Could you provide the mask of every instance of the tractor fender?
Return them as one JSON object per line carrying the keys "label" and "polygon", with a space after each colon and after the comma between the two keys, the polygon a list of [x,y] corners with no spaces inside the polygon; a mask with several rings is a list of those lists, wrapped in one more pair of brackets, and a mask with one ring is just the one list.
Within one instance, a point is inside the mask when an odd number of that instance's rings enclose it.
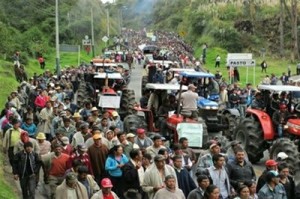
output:
{"label": "tractor fender", "polygon": [[234,109],[232,108],[230,109],[225,109],[221,111],[222,116],[223,115],[229,113],[230,115],[234,115],[235,117],[239,117],[240,115],[240,111],[239,113],[238,109]]}
{"label": "tractor fender", "polygon": [[248,108],[246,111],[247,114],[250,115],[255,116],[257,118],[261,125],[261,127],[263,131],[264,140],[273,140],[276,133],[276,131],[274,129],[272,120],[270,116],[265,112],[260,110]]}

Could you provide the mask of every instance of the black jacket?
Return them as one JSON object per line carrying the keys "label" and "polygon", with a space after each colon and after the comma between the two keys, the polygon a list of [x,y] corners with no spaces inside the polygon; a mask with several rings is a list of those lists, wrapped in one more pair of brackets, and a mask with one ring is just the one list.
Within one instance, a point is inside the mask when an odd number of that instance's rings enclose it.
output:
{"label": "black jacket", "polygon": [[[19,152],[14,156],[13,169],[13,173],[14,175],[18,175],[21,178],[25,177],[25,174],[28,173],[37,174],[41,165],[41,161],[38,154],[36,152],[26,153],[24,150]],[[26,168],[27,158],[29,155],[30,167],[31,171],[27,171],[26,173]]]}
{"label": "black jacket", "polygon": [[136,189],[140,191],[141,191],[141,187],[139,179],[138,171],[133,164],[131,160],[129,162],[124,165],[122,169],[123,173],[123,175],[125,191],[129,189]]}

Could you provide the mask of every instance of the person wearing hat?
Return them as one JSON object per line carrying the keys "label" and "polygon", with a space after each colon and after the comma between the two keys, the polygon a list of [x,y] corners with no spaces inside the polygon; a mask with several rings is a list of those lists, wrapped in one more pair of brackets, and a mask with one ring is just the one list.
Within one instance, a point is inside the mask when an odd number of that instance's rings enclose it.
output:
{"label": "person wearing hat", "polygon": [[102,135],[99,133],[94,133],[93,137],[93,145],[89,147],[87,152],[89,156],[91,161],[91,165],[94,173],[94,175],[96,182],[98,182],[104,177],[108,175],[106,175],[105,166],[105,162],[109,152],[109,150],[106,146],[102,144],[101,139],[102,141]]}
{"label": "person wearing hat", "polygon": [[59,142],[62,146],[62,153],[69,155],[69,156],[72,155],[73,151],[74,148],[72,146],[69,141],[69,138],[65,136],[62,136],[59,141]]}
{"label": "person wearing hat", "polygon": [[113,111],[111,114],[112,116],[110,124],[110,126],[114,126],[120,129],[120,131],[124,131],[124,129],[123,122],[122,122],[120,117],[117,111]]}
{"label": "person wearing hat", "polygon": [[68,198],[77,199],[89,199],[86,187],[81,183],[77,180],[77,176],[75,173],[71,172],[67,174],[65,180],[60,184],[62,185],[57,186],[55,193],[55,199],[64,199]]}
{"label": "person wearing hat", "polygon": [[256,109],[259,110],[264,111],[266,110],[266,106],[261,92],[257,92],[255,93],[255,97],[252,101],[251,105],[250,105],[252,109]]}
{"label": "person wearing hat", "polygon": [[196,164],[197,168],[201,170],[202,169],[206,169],[212,166],[213,166],[213,161],[212,159],[213,155],[218,154],[220,154],[221,146],[220,148],[220,143],[216,142],[213,142],[209,147],[209,152],[198,159],[198,162]]}
{"label": "person wearing hat", "polygon": [[15,144],[13,152],[14,152],[14,154],[18,153],[19,151],[23,151],[24,147],[24,143],[29,142],[31,142],[33,146],[33,151],[37,153],[38,154],[40,153],[40,149],[38,144],[36,140],[32,138],[31,139],[28,135],[28,132],[24,131],[22,131],[20,135],[20,140]]}
{"label": "person wearing hat", "polygon": [[12,91],[14,92],[11,92],[9,103],[11,103],[16,109],[18,112],[21,108],[21,103],[18,97],[18,92],[16,91]]}
{"label": "person wearing hat", "polygon": [[40,113],[39,114],[40,121],[37,128],[38,130],[39,131],[44,132],[46,135],[47,140],[50,140],[51,136],[52,126],[52,120],[54,117],[54,115],[52,105],[50,101],[47,101],[46,103],[46,107],[42,109]]}
{"label": "person wearing hat", "polygon": [[101,190],[100,190],[93,195],[91,199],[107,199],[105,198],[114,199],[119,199],[119,198],[116,193],[112,191],[113,185],[110,179],[108,178],[103,178],[101,181]]}
{"label": "person wearing hat", "polygon": [[99,112],[97,108],[96,107],[92,107],[91,112],[91,117],[92,117],[94,122],[97,124],[99,124],[101,121],[99,117]]}
{"label": "person wearing hat", "polygon": [[195,92],[197,88],[194,84],[189,84],[188,87],[188,91],[182,93],[180,101],[182,105],[181,110],[182,114],[189,116],[194,119],[197,119],[198,117],[198,109],[197,104],[198,98],[199,98],[197,93]]}
{"label": "person wearing hat", "polygon": [[141,192],[142,194],[141,183],[143,182],[144,174],[144,170],[142,166],[142,158],[143,156],[141,150],[137,149],[133,149],[130,153],[130,161],[125,164],[123,168],[123,174],[125,189],[124,187],[125,194],[124,192],[124,197],[133,199],[135,198],[139,198],[141,199]]}
{"label": "person wearing hat", "polygon": [[91,112],[92,106],[91,102],[87,101],[86,101],[84,105],[84,108],[79,112],[82,117],[84,120],[88,118],[87,117],[91,115]]}
{"label": "person wearing hat", "polygon": [[81,114],[80,116],[79,112],[75,112],[72,118],[73,118],[73,120],[75,124],[81,121]]}
{"label": "person wearing hat", "polygon": [[264,186],[259,190],[258,194],[258,198],[264,199],[266,198],[287,199],[287,195],[284,187],[281,183],[280,185],[280,177],[278,172],[273,170],[267,172],[265,178],[266,182]]}
{"label": "person wearing hat", "polygon": [[285,163],[287,159],[289,156],[284,152],[279,152],[277,155],[276,161],[280,164],[281,163]]}
{"label": "person wearing hat", "polygon": [[56,188],[56,187],[64,181],[65,173],[67,171],[68,167],[67,168],[67,163],[69,159],[69,155],[62,153],[63,148],[61,147],[63,146],[57,143],[53,148],[54,148],[53,152],[50,153],[43,156],[42,157],[43,164],[46,172],[44,174],[45,183],[49,183],[50,191],[50,198],[55,198]]}
{"label": "person wearing hat", "polygon": [[39,169],[41,165],[41,161],[38,154],[37,153],[33,151],[33,146],[31,142],[25,142],[23,150],[15,154],[13,163],[12,168],[13,166],[13,171],[14,179],[20,181],[20,185],[22,190],[22,195],[24,199],[27,198],[34,198],[35,196],[36,180],[36,176],[38,175]]}
{"label": "person wearing hat", "polygon": [[266,182],[265,177],[269,170],[270,171],[277,171],[277,167],[278,163],[274,160],[270,159],[265,162],[265,167],[266,167],[264,171],[263,171],[261,175],[258,179],[257,186],[257,192],[264,186]]}
{"label": "person wearing hat", "polygon": [[139,149],[139,146],[134,142],[136,135],[132,133],[128,133],[127,135],[126,133],[126,138],[128,142],[132,143],[133,147],[133,149]]}
{"label": "person wearing hat", "polygon": [[[171,166],[165,164],[165,157],[162,155],[156,155],[154,158],[154,164],[147,169],[144,176],[144,180],[142,184],[142,187],[143,191],[147,193],[149,199],[153,199],[157,191],[163,188],[164,188],[165,176],[172,175],[175,177],[176,187],[178,187],[177,179],[175,171]],[[160,175],[163,174],[165,175]]]}
{"label": "person wearing hat", "polygon": [[44,133],[40,132],[39,132],[36,137],[37,142],[38,140],[38,145],[40,149],[40,155],[44,155],[49,153],[51,150],[51,144],[50,142],[46,140],[46,137]]}
{"label": "person wearing hat", "polygon": [[159,190],[158,190],[153,199],[171,198],[184,199],[186,198],[182,190],[177,187],[176,188],[177,183],[177,179],[173,175],[169,175],[165,177],[165,187]]}
{"label": "person wearing hat", "polygon": [[87,123],[82,123],[80,126],[80,131],[78,131],[73,135],[71,145],[75,148],[78,146],[76,145],[81,145],[86,143],[86,141],[92,137],[92,135],[89,131],[89,127]]}
{"label": "person wearing hat", "polygon": [[76,150],[70,155],[67,165],[68,163],[68,168],[71,168],[73,160],[80,160],[82,164],[83,165],[84,165],[88,168],[89,172],[89,174],[94,175],[93,172],[91,164],[90,158],[87,152],[88,149],[85,144],[79,144],[78,146],[77,144]]}
{"label": "person wearing hat", "polygon": [[138,128],[136,131],[137,135],[135,138],[135,142],[139,147],[142,150],[143,154],[146,150],[146,148],[152,145],[153,145],[153,141],[146,135],[146,130],[142,128]]}
{"label": "person wearing hat", "polygon": [[60,86],[59,86],[55,88],[56,91],[55,96],[57,97],[57,101],[59,102],[63,102],[64,101],[64,97],[66,96],[65,92],[63,92]]}
{"label": "person wearing hat", "polygon": [[279,106],[279,110],[277,110],[273,113],[272,118],[273,123],[276,128],[277,126],[277,135],[279,138],[283,136],[283,129],[285,125],[286,125],[288,120],[291,115],[291,114],[288,110],[288,106],[284,103],[280,103]]}
{"label": "person wearing hat", "polygon": [[162,145],[162,143],[161,136],[159,135],[155,135],[153,138],[153,144],[150,146],[146,148],[146,153],[152,154],[151,155],[153,159],[156,155],[157,155],[159,150],[162,148],[166,148],[166,147]]}
{"label": "person wearing hat", "polygon": [[21,132],[23,131],[20,127],[21,124],[19,120],[15,118],[11,120],[12,128],[9,128],[5,133],[3,140],[3,150],[4,154],[8,153],[8,155],[9,161],[11,165],[13,164],[14,152],[14,147],[18,142],[20,139]]}

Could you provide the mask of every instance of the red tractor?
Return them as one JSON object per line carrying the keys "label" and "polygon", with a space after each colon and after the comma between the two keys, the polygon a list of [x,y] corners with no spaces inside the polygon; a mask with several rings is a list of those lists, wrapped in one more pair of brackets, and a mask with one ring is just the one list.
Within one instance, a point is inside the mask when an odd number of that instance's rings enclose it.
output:
{"label": "red tractor", "polygon": [[295,144],[300,137],[300,120],[296,116],[292,116],[288,120],[286,125],[284,125],[284,133],[282,137],[278,136],[277,130],[277,126],[272,122],[272,116],[275,110],[272,106],[272,100],[275,100],[270,97],[276,93],[283,92],[287,92],[289,96],[288,103],[289,101],[288,107],[293,107],[293,97],[292,97],[295,92],[300,92],[300,87],[283,85],[261,85],[258,87],[261,92],[263,99],[266,104],[266,109],[265,111],[249,108],[246,111],[246,117],[241,119],[240,123],[237,126],[234,133],[234,138],[239,141],[241,141],[244,148],[247,151],[249,159],[252,163],[258,162],[264,155],[264,150],[269,149],[270,154],[270,158],[276,159],[278,152],[285,152],[289,156],[287,161],[293,169],[299,161],[299,153],[298,146]]}

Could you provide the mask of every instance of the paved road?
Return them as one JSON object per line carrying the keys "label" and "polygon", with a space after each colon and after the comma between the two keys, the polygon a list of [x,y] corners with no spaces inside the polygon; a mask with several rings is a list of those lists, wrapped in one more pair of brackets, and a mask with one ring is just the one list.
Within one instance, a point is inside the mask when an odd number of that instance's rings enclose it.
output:
{"label": "paved road", "polygon": [[138,64],[134,65],[134,69],[132,69],[131,78],[130,82],[128,86],[128,88],[134,90],[135,92],[135,98],[138,103],[141,97],[141,82],[142,76],[143,76],[145,72],[144,71],[143,65],[136,65]]}

